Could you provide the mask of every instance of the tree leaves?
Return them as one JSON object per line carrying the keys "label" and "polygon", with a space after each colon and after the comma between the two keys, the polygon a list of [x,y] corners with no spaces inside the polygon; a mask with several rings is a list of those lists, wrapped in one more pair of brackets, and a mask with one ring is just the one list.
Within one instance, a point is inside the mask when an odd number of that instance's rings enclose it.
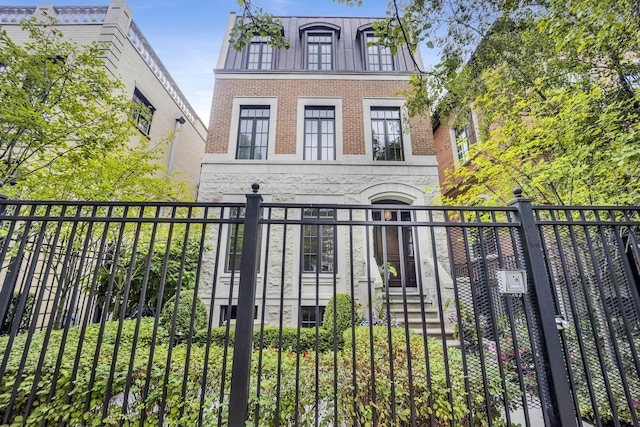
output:
{"label": "tree leaves", "polygon": [[162,153],[167,141],[158,146],[151,146],[146,138],[141,138],[131,120],[131,112],[135,108],[122,83],[107,72],[103,62],[105,46],[94,42],[81,45],[64,38],[53,19],[42,22],[32,19],[21,22],[23,30],[29,33],[29,39],[21,45],[14,43],[4,30],[0,32],[0,61],[4,66],[0,76],[0,101],[4,107],[0,111],[0,181],[16,180],[17,186],[3,189],[9,196],[18,198],[103,200],[107,199],[144,200],[170,197],[180,199],[189,198],[185,183],[167,182],[160,166],[155,162]]}

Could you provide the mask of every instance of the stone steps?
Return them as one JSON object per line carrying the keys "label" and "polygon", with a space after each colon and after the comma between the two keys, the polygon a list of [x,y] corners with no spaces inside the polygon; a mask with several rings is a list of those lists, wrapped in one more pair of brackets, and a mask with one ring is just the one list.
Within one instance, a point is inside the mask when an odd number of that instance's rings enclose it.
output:
{"label": "stone steps", "polygon": [[[391,317],[399,321],[404,324],[406,322],[409,329],[416,333],[422,334],[426,329],[426,336],[441,339],[443,338],[442,320],[440,318],[438,310],[429,299],[409,290],[404,295],[401,290],[389,289],[387,300],[387,293],[383,293],[384,311],[388,305]],[[454,329],[452,325],[445,324],[444,331],[444,337],[448,347],[460,347],[460,341],[453,338]],[[423,326],[423,314],[424,316],[424,329]]]}

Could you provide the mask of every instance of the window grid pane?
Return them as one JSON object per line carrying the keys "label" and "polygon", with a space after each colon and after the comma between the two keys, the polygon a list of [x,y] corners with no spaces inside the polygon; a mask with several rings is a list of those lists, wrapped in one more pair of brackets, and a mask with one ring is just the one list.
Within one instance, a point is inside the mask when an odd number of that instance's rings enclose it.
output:
{"label": "window grid pane", "polygon": [[311,70],[333,70],[333,44],[332,35],[328,34],[307,35],[307,68]]}
{"label": "window grid pane", "polygon": [[[227,271],[240,270],[241,258],[242,258],[243,236],[244,224],[229,224],[229,234],[227,248],[227,260],[226,267]],[[232,208],[230,211],[229,218],[237,219],[244,218],[245,214],[245,208]]]}
{"label": "window grid pane", "polygon": [[304,160],[335,160],[335,111],[334,107],[307,107],[305,110],[305,121]]}
{"label": "window grid pane", "polygon": [[373,156],[374,160],[389,161],[400,161],[404,160],[403,153],[402,134],[399,108],[372,108],[371,113],[371,120],[373,148]]}
{"label": "window grid pane", "polygon": [[471,145],[477,142],[475,130],[473,124],[473,114],[470,112],[466,119],[466,123],[454,129],[457,159],[464,162],[469,159],[469,153]]}
{"label": "window grid pane", "polygon": [[267,158],[269,125],[269,107],[241,107],[236,159],[247,159],[258,160]]}
{"label": "window grid pane", "polygon": [[322,326],[322,320],[324,316],[325,306],[302,306],[300,316],[300,326],[303,328],[313,328],[317,326],[319,327]]}
{"label": "window grid pane", "polygon": [[[313,272],[330,273],[334,272],[335,260],[334,240],[335,230],[335,226],[331,225],[305,225],[303,231],[303,272]],[[335,219],[335,210],[331,209],[324,209],[308,208],[303,211],[304,218],[331,219]]]}
{"label": "window grid pane", "polygon": [[367,58],[369,70],[374,71],[394,71],[393,58],[389,47],[378,44],[379,38],[370,33],[366,38],[367,44]]}
{"label": "window grid pane", "polygon": [[250,43],[247,58],[247,69],[254,70],[268,70],[272,69],[273,48],[269,44],[269,37],[254,37]]}

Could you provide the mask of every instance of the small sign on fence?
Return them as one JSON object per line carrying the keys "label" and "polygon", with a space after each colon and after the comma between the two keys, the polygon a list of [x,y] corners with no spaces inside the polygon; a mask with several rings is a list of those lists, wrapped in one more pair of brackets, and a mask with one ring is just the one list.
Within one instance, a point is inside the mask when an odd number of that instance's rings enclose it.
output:
{"label": "small sign on fence", "polygon": [[500,292],[508,294],[523,294],[527,293],[527,285],[526,270],[497,270],[497,278]]}

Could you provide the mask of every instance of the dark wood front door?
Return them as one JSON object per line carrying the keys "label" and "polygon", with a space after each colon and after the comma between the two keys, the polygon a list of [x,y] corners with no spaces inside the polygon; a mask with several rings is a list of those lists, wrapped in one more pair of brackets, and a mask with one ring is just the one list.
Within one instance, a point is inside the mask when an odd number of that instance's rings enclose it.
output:
{"label": "dark wood front door", "polygon": [[[410,287],[416,287],[416,282],[415,263],[414,254],[412,229],[408,226],[401,226],[397,224],[391,225],[385,226],[376,226],[374,232],[374,256],[379,267],[383,268],[385,261],[395,270],[396,274],[389,274],[387,280],[388,286],[397,287],[403,286]],[[400,214],[400,221],[410,221],[410,212],[406,211],[392,210],[373,211],[373,220],[397,221]],[[385,204],[398,204],[398,201],[384,201]]]}

